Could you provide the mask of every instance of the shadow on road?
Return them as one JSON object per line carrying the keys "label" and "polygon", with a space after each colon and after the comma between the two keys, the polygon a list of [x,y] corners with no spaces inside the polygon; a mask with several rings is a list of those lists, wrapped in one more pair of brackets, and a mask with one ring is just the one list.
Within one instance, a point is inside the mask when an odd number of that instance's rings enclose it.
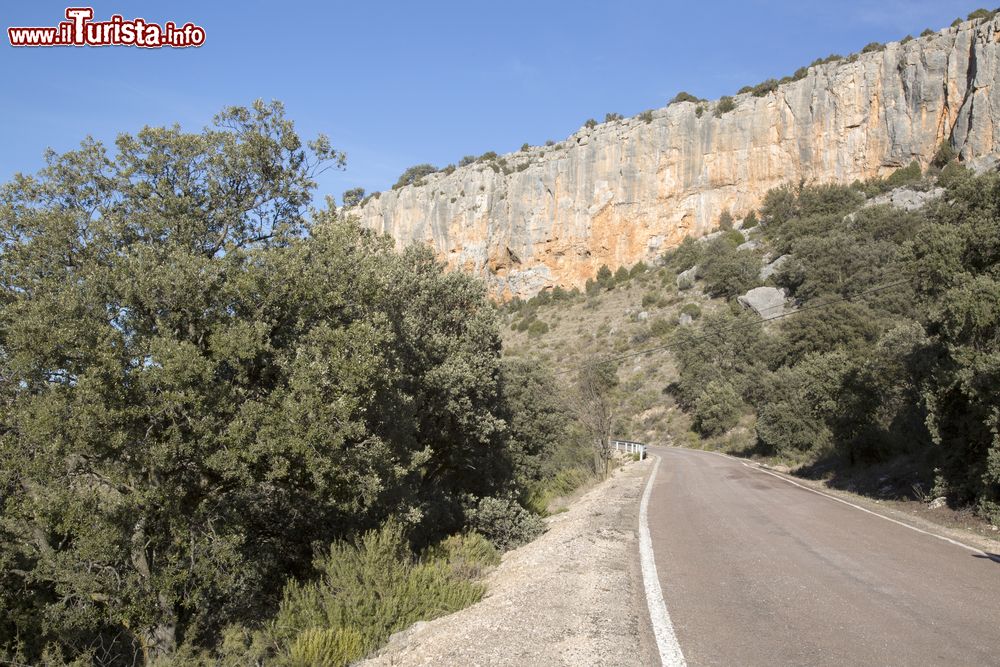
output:
{"label": "shadow on road", "polygon": [[986,552],[981,553],[983,554],[973,554],[973,558],[987,559],[1000,564],[1000,555],[992,553]]}

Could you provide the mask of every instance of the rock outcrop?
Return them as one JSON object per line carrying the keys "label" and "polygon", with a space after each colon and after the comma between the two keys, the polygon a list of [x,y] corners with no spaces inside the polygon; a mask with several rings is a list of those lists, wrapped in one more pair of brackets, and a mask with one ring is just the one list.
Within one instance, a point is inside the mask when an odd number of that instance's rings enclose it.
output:
{"label": "rock outcrop", "polygon": [[885,175],[916,160],[926,167],[939,144],[949,140],[966,162],[992,155],[1000,144],[1000,85],[1000,18],[966,23],[905,43],[890,43],[882,50],[808,68],[807,75],[758,98],[749,93],[736,96],[734,109],[716,116],[717,103],[680,102],[639,116],[584,128],[554,147],[539,147],[425,177],[424,183],[381,193],[355,210],[364,225],[392,235],[400,246],[415,242],[429,242],[449,266],[485,276],[495,297],[528,296],[553,286],[581,286],[603,263],[612,268],[654,258],[689,235],[700,236],[713,230],[723,210],[738,218],[758,206],[767,190],[788,182],[845,182]]}
{"label": "rock outcrop", "polygon": [[785,289],[766,286],[762,286],[750,290],[741,296],[737,297],[737,301],[746,308],[751,310],[764,319],[769,319],[783,316],[787,312],[786,305],[787,293]]}
{"label": "rock outcrop", "polygon": [[867,202],[866,206],[888,205],[908,211],[919,210],[929,202],[940,198],[945,192],[944,188],[939,187],[926,191],[918,191],[905,187],[901,187],[879,196],[875,197]]}

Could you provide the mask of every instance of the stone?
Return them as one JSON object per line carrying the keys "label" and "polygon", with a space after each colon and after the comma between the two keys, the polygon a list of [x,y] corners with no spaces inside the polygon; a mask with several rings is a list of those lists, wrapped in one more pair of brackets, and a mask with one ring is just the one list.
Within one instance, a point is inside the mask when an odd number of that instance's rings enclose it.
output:
{"label": "stone", "polygon": [[946,506],[946,497],[939,497],[932,500],[928,505],[928,509],[938,509]]}
{"label": "stone", "polygon": [[784,255],[780,256],[761,268],[759,275],[760,281],[765,281],[777,272],[791,257],[791,255]]}
{"label": "stone", "polygon": [[399,248],[415,243],[428,244],[450,268],[483,276],[493,298],[528,297],[553,286],[580,287],[602,266],[630,266],[642,259],[648,263],[687,237],[702,237],[716,230],[723,209],[738,219],[759,208],[766,191],[786,183],[843,183],[887,176],[916,159],[925,169],[943,139],[950,138],[965,163],[978,165],[1000,149],[1000,89],[1000,16],[983,22],[967,21],[924,38],[887,44],[883,50],[859,54],[855,60],[809,66],[806,76],[759,98],[747,93],[735,96],[735,109],[716,118],[711,101],[700,118],[693,104],[676,104],[655,111],[649,124],[636,117],[598,125],[554,146],[505,155],[508,165],[519,165],[508,174],[480,162],[426,179],[428,184],[386,191],[351,211],[365,227],[393,236]]}
{"label": "stone", "polygon": [[757,249],[760,245],[759,241],[755,240],[749,240],[737,246],[737,250],[746,250],[751,251]]}
{"label": "stone", "polygon": [[737,298],[738,302],[745,307],[753,311],[763,318],[768,319],[785,314],[786,310],[785,305],[787,294],[786,289],[765,286],[752,289],[745,294]]}
{"label": "stone", "polygon": [[693,266],[677,275],[676,282],[677,288],[680,290],[685,290],[693,287],[697,277],[698,266]]}
{"label": "stone", "polygon": [[640,321],[644,321],[648,320],[650,314],[646,311],[640,311],[637,315],[637,320]]}
{"label": "stone", "polygon": [[908,211],[918,210],[929,202],[937,199],[945,194],[945,189],[940,187],[924,192],[902,187],[873,198],[867,202],[866,206],[884,205],[885,204]]}
{"label": "stone", "polygon": [[693,318],[690,314],[684,313],[680,313],[678,320],[678,324],[682,326],[687,326],[693,324]]}

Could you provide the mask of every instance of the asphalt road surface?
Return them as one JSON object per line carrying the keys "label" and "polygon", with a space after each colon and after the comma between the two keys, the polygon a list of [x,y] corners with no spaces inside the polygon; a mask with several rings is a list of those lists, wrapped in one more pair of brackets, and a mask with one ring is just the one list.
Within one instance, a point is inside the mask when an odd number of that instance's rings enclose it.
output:
{"label": "asphalt road surface", "polygon": [[667,448],[650,448],[661,460],[648,505],[648,521],[658,577],[676,637],[688,665],[754,666],[759,665],[1000,665],[1000,563],[984,555],[915,531],[793,485],[739,461],[704,452]]}

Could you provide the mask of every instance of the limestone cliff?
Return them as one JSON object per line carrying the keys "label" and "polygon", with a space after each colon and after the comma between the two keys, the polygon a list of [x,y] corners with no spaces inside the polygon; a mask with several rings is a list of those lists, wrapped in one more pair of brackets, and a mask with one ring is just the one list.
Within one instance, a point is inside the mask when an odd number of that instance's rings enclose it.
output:
{"label": "limestone cliff", "polygon": [[1000,86],[1000,22],[999,18],[959,26],[842,61],[810,67],[807,75],[759,98],[747,93],[735,97],[735,109],[716,117],[716,103],[707,103],[699,116],[694,102],[677,103],[645,115],[584,128],[554,147],[539,147],[425,177],[424,183],[382,193],[355,210],[366,226],[392,235],[400,245],[429,242],[450,266],[485,276],[495,297],[529,296],[551,286],[581,286],[603,263],[613,268],[651,259],[687,236],[710,232],[724,209],[738,218],[759,205],[767,190],[787,182],[847,182],[886,174],[917,159],[926,167],[940,142],[949,140],[965,161],[993,153],[1000,142]]}

